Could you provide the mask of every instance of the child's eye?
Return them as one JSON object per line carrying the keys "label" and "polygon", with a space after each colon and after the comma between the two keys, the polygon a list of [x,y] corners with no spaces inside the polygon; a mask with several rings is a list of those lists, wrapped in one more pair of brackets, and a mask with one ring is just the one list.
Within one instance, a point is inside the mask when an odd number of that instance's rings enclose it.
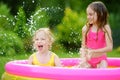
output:
{"label": "child's eye", "polygon": [[40,39],[37,38],[34,40],[38,41]]}
{"label": "child's eye", "polygon": [[90,13],[89,16],[92,16],[94,14]]}
{"label": "child's eye", "polygon": [[41,40],[45,40],[43,37]]}

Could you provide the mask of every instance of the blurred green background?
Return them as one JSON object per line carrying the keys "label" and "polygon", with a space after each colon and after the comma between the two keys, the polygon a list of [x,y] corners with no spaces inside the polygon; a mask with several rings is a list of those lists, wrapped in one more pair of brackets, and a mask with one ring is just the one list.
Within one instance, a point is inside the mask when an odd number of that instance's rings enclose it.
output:
{"label": "blurred green background", "polygon": [[[32,45],[32,38],[33,34],[38,28],[45,27],[49,27],[54,34],[56,40],[52,47],[52,51],[59,55],[61,58],[66,57],[79,57],[79,56],[78,52],[81,44],[81,30],[84,25],[85,25],[86,21],[86,9],[87,5],[95,0],[46,0],[0,0],[0,58],[1,60],[0,65],[1,65],[0,72],[0,77],[4,71],[4,67],[6,63],[7,62],[12,60],[21,59],[27,59],[32,52],[33,52]],[[108,54],[108,57],[120,57],[120,35],[119,37],[120,31],[120,23],[119,25],[120,17],[120,4],[119,6],[120,1],[110,0],[100,0],[104,2],[108,10],[109,14],[109,23],[111,27],[112,31],[113,43],[114,47],[113,51]]]}

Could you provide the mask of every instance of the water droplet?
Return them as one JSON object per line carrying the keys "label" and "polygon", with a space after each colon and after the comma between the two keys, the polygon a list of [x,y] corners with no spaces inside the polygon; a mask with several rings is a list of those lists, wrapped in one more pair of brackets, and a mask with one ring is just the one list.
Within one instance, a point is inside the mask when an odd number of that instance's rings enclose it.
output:
{"label": "water droplet", "polygon": [[33,3],[36,1],[32,0],[32,4]]}

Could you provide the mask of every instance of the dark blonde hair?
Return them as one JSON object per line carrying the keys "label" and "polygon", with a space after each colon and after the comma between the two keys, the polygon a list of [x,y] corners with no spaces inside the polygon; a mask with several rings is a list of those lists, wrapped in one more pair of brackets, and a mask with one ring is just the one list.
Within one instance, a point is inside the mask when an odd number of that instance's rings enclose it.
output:
{"label": "dark blonde hair", "polygon": [[107,8],[106,7],[103,2],[99,1],[95,1],[97,2],[93,2],[87,6],[89,7],[94,11],[97,13],[97,23],[99,28],[103,27],[105,27],[103,26],[107,24],[108,12]]}
{"label": "dark blonde hair", "polygon": [[[100,28],[105,30],[104,31],[104,33],[105,31],[110,39],[110,35],[109,35],[107,30],[106,30],[105,26],[108,22],[108,11],[106,7],[103,2],[99,1],[96,1],[91,3],[87,6],[90,7],[95,13],[96,11],[97,17],[97,26],[98,24],[97,35]],[[89,25],[88,20],[86,25],[87,27],[86,34],[85,34],[86,36],[89,30],[89,28],[94,24],[90,24]]]}

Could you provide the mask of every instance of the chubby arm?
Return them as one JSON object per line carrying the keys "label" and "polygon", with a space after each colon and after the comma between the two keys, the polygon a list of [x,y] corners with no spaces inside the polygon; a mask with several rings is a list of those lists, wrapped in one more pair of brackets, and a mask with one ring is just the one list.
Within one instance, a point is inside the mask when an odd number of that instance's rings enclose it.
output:
{"label": "chubby arm", "polygon": [[28,60],[28,64],[31,64],[32,66],[33,56],[31,55]]}
{"label": "chubby arm", "polygon": [[62,65],[60,59],[56,54],[55,57],[55,66],[58,67],[62,67]]}

